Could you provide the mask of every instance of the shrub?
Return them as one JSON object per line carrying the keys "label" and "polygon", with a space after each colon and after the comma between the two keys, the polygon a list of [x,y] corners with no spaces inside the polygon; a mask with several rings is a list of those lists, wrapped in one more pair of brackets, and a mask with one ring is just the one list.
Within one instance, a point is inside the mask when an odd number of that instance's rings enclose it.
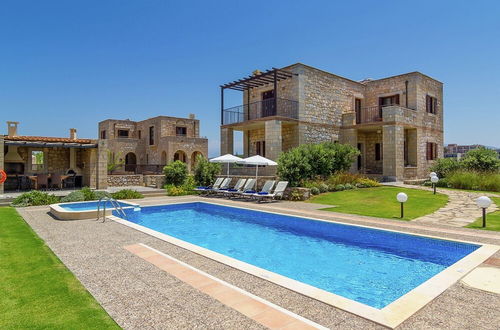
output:
{"label": "shrub", "polygon": [[500,192],[500,173],[486,173],[470,171],[457,171],[449,175],[446,179],[447,186],[452,188],[461,189],[475,190],[490,191]]}
{"label": "shrub", "polygon": [[300,191],[296,190],[292,190],[290,194],[289,200],[294,201],[301,201],[303,199],[303,195]]}
{"label": "shrub", "polygon": [[189,194],[185,189],[183,186],[167,185],[165,187],[168,196],[178,196],[187,195]]}
{"label": "shrub", "polygon": [[320,194],[320,192],[319,188],[315,187],[312,187],[311,190],[310,189],[312,195],[316,195]]}
{"label": "shrub", "polygon": [[361,178],[356,181],[356,184],[359,184],[366,188],[375,187],[377,187],[381,185],[378,181],[372,179],[366,178]]}
{"label": "shrub", "polygon": [[36,191],[32,191],[25,193],[21,194],[20,196],[16,197],[12,203],[13,206],[20,207],[46,205],[57,203],[60,201],[59,197],[48,193],[34,190]]}
{"label": "shrub", "polygon": [[482,147],[471,150],[466,153],[464,157],[460,162],[465,169],[472,171],[487,172],[492,172],[500,170],[500,160],[496,151]]}
{"label": "shrub", "polygon": [[182,185],[185,181],[188,176],[188,172],[187,165],[180,161],[175,161],[167,165],[162,169],[165,175],[166,183],[178,186]]}
{"label": "shrub", "polygon": [[308,144],[299,146],[281,154],[278,160],[277,174],[283,180],[289,181],[291,187],[296,186],[304,181],[314,179],[318,177],[325,178],[335,173],[348,170],[350,166],[359,152],[358,150],[349,145],[345,145],[327,142],[316,144]]}
{"label": "shrub", "polygon": [[344,186],[344,189],[347,190],[353,189],[354,187],[352,184],[348,183],[347,182]]}
{"label": "shrub", "polygon": [[195,166],[194,171],[194,179],[196,184],[202,186],[208,186],[212,184],[215,180],[216,176],[221,173],[221,164],[217,163],[212,163],[200,155],[198,155]]}
{"label": "shrub", "polygon": [[435,172],[439,178],[444,178],[449,175],[449,174],[458,170],[462,167],[461,163],[454,159],[450,158],[442,158],[437,160],[436,161],[435,163],[430,169],[431,172]]}
{"label": "shrub", "polygon": [[345,190],[345,186],[343,184],[339,184],[335,186],[335,190],[337,191],[341,191]]}
{"label": "shrub", "polygon": [[320,183],[318,186],[319,191],[322,193],[324,193],[328,191],[328,185],[324,183]]}
{"label": "shrub", "polygon": [[336,185],[330,184],[328,186],[328,190],[329,192],[333,192],[336,191],[335,186]]}
{"label": "shrub", "polygon": [[102,198],[108,197],[112,197],[112,194],[109,193],[105,191],[93,191],[93,200],[98,200]]}
{"label": "shrub", "polygon": [[139,192],[135,190],[129,189],[123,189],[121,190],[120,190],[111,194],[112,198],[117,199],[139,199],[144,198],[144,195]]}
{"label": "shrub", "polygon": [[74,191],[69,194],[61,199],[61,202],[76,202],[85,201],[85,196],[82,191]]}

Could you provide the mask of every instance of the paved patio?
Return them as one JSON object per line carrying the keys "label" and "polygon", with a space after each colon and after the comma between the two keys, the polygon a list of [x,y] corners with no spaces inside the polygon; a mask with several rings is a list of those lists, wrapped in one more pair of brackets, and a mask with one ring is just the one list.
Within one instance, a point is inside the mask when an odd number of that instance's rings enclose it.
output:
{"label": "paved patio", "polygon": [[[116,321],[125,329],[165,329],[192,328],[215,329],[228,328],[262,329],[261,324],[193,287],[124,249],[125,246],[143,243],[195,268],[321,325],[333,329],[381,329],[380,325],[248,274],[114,222],[97,223],[92,220],[58,221],[49,216],[47,206],[18,209],[25,219]],[[400,329],[496,329],[500,321],[500,295],[475,289],[458,282],[399,326]],[[217,200],[221,204],[242,205],[257,209],[274,211],[378,227],[500,245],[500,234],[432,223],[406,222],[347,215],[315,210],[313,204],[296,202],[285,202],[258,205],[254,203]],[[198,197],[157,197],[138,201],[144,206],[168,202],[206,200]],[[495,267],[495,259],[486,266]],[[494,257],[500,258],[498,251]]]}

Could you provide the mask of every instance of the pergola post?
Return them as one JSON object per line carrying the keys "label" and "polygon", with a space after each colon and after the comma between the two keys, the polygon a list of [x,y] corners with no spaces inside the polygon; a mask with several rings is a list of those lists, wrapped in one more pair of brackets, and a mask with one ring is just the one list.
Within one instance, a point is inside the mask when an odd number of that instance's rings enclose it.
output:
{"label": "pergola post", "polygon": [[277,104],[278,94],[277,81],[278,83],[277,75],[277,71],[278,70],[274,69],[274,104],[274,115],[277,115]]}
{"label": "pergola post", "polygon": [[221,86],[221,125],[224,125],[224,88],[225,87]]}

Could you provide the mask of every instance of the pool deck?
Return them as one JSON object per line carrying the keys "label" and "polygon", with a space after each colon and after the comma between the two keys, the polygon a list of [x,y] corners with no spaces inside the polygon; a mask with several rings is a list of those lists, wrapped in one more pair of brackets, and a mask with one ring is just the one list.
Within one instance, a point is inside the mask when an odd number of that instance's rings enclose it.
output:
{"label": "pool deck", "polygon": [[[112,221],[98,223],[93,220],[56,221],[48,213],[48,207],[31,207],[18,209],[20,213],[36,232],[75,275],[114,319],[125,329],[183,328],[226,329],[260,329],[271,326],[263,322],[263,315],[248,315],[198,288],[174,274],[147,260],[148,256],[140,257],[130,251],[130,246],[145,245],[219,280],[223,281],[282,309],[328,328],[337,329],[382,329],[380,325],[264,280]],[[462,282],[458,282],[401,324],[397,329],[495,329],[500,322],[500,295],[472,288]],[[135,201],[144,206],[174,202],[205,201],[329,220],[461,240],[500,245],[500,233],[414,222],[403,222],[319,211],[322,205],[297,202],[285,202],[262,204],[187,196],[183,197],[154,197]],[[500,267],[500,251],[479,267]],[[272,328],[293,329],[293,323],[278,325]]]}

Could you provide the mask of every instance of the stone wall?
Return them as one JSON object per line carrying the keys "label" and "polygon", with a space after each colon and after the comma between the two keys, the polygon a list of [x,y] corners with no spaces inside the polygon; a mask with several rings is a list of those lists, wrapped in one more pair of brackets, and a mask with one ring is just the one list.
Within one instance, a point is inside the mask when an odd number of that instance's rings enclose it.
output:
{"label": "stone wall", "polygon": [[143,181],[144,185],[150,187],[163,188],[163,187],[165,184],[165,175],[144,175],[143,177]]}
{"label": "stone wall", "polygon": [[109,187],[113,187],[134,186],[143,186],[143,175],[138,174],[140,175],[108,175],[107,178],[107,183]]}

